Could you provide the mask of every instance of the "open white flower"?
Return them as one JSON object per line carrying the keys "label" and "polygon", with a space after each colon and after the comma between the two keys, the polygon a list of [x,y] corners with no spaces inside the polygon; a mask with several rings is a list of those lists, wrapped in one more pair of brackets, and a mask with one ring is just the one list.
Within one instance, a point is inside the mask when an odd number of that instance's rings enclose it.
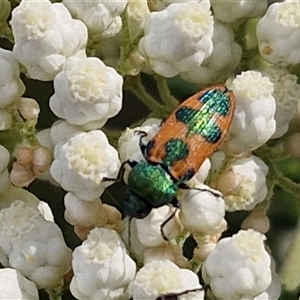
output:
{"label": "open white flower", "polygon": [[[265,199],[268,191],[266,183],[266,176],[268,172],[268,168],[264,161],[253,155],[246,158],[238,158],[228,165],[219,173],[214,186],[223,193],[227,211],[244,210],[250,210]],[[216,153],[216,155],[212,156],[212,170],[217,171],[218,167],[218,163],[217,162],[221,153]]]}
{"label": "open white flower", "polygon": [[0,299],[12,299],[27,300],[27,299],[34,300],[39,300],[38,292],[37,288],[33,282],[25,278],[21,273],[16,270],[9,268],[0,269]]}
{"label": "open white flower", "polygon": [[186,229],[191,231],[202,232],[209,234],[215,233],[215,230],[222,221],[225,215],[225,203],[221,193],[215,190],[211,189],[207,185],[202,184],[182,192],[178,198],[180,202],[180,212],[179,216],[181,222]]}
{"label": "open white flower", "polygon": [[81,1],[67,0],[63,0],[63,4],[67,7],[74,17],[82,21],[88,28],[88,29],[94,33],[97,33],[106,38],[114,36],[121,30],[122,26],[121,15],[125,8],[127,4],[127,0],[121,0],[123,1],[115,0],[106,1],[104,0],[85,0]]}
{"label": "open white flower", "polygon": [[300,1],[296,0],[291,1],[285,1],[278,3],[274,3],[269,6],[265,15],[258,21],[256,33],[259,45],[259,51],[263,58],[269,62],[275,64],[298,64],[300,61],[300,54],[299,50],[300,44],[300,30],[299,32],[300,21],[299,17],[300,11]]}
{"label": "open white flower", "polygon": [[54,223],[50,221],[46,221],[37,208],[20,200],[15,200],[11,206],[0,211],[0,242],[1,248],[7,257],[9,265],[6,267],[11,267],[17,270],[23,275],[28,278],[36,284],[38,288],[53,288],[59,286],[66,272],[70,269],[71,255],[71,251],[66,245],[59,227]]}
{"label": "open white flower", "polygon": [[66,221],[74,226],[74,230],[79,237],[83,240],[86,239],[87,235],[93,228],[97,227],[101,227],[113,229],[118,232],[122,231],[123,228],[121,220],[121,213],[114,207],[107,204],[103,204],[99,198],[98,198],[93,201],[85,201],[80,199],[73,193],[70,192],[65,195],[64,200],[64,204],[66,209],[64,214]]}
{"label": "open white flower", "polygon": [[139,44],[139,50],[146,59],[152,69],[157,73],[166,77],[172,77],[193,68],[200,66],[204,59],[208,57],[212,52],[213,48],[212,40],[213,30],[213,18],[210,11],[210,5],[208,1],[204,1],[200,3],[190,2],[172,4],[165,9],[159,12],[151,12],[148,16],[146,20],[144,29],[145,33]]}
{"label": "open white flower", "polygon": [[117,233],[113,230],[101,228],[95,228],[90,233],[87,240],[80,246],[74,250],[72,263],[74,275],[70,285],[71,292],[77,299],[88,300],[102,299],[111,300],[126,300],[130,298],[127,288],[135,276],[136,266],[134,262],[127,253],[124,245]]}
{"label": "open white flower", "polygon": [[40,0],[36,1],[28,0],[22,0],[20,4],[12,12],[11,24],[15,42],[13,53],[20,63],[25,66],[28,74],[31,78],[42,80],[52,80],[61,69],[67,58],[74,55],[85,56],[85,48],[87,41],[87,28],[81,21],[72,19],[70,14],[66,7],[61,3],[52,3],[47,0]]}
{"label": "open white flower", "polygon": [[54,85],[55,93],[50,99],[50,109],[59,117],[65,119],[71,124],[84,126],[88,130],[99,128],[103,126],[109,118],[114,116],[121,110],[122,104],[122,92],[123,78],[112,68],[106,66],[100,59],[93,57],[85,58],[71,57],[66,62],[63,70],[54,78]]}
{"label": "open white flower", "polygon": [[234,34],[232,29],[227,25],[221,23],[217,21],[214,21],[214,30],[212,39],[213,45],[213,50],[210,56],[204,60],[202,64],[196,68],[191,68],[185,72],[180,73],[180,75],[184,80],[201,85],[205,85],[214,84],[217,82],[222,82],[226,80],[234,69],[238,64],[241,58],[242,51],[240,46],[234,41]]}
{"label": "open white flower", "polygon": [[76,134],[70,138],[67,142],[58,143],[55,148],[54,159],[50,169],[51,174],[56,181],[67,191],[74,192],[81,200],[93,200],[99,197],[107,186],[111,185],[114,182],[104,182],[102,181],[104,177],[111,178],[116,178],[120,164],[117,151],[109,143],[105,134],[99,130],[94,130],[89,132],[84,132]]}
{"label": "open white flower", "polygon": [[178,221],[178,218],[175,214],[165,225],[164,223],[174,212],[177,209],[168,205],[165,205],[158,208],[153,208],[149,214],[144,218],[140,219],[136,219],[135,223],[137,230],[137,234],[140,241],[144,246],[148,247],[152,247],[161,245],[166,243],[165,237],[169,240],[176,237],[180,232],[182,228]]}
{"label": "open white flower", "polygon": [[276,138],[280,137],[287,132],[289,124],[292,118],[296,115],[297,111],[297,106],[300,101],[300,86],[297,82],[297,76],[289,73],[286,68],[277,66],[269,66],[263,73],[263,75],[267,76],[274,85],[273,97],[274,96],[276,103],[276,111],[275,116],[276,126],[276,130],[272,137],[272,138]]}
{"label": "open white flower", "polygon": [[[132,294],[133,300],[154,300],[160,296],[171,294],[182,294],[187,296],[189,290],[198,290],[200,293],[201,287],[197,275],[188,269],[182,269],[170,261],[168,260],[153,260],[142,267],[138,272],[134,280],[130,286],[130,290]],[[196,297],[190,299],[201,300],[203,296],[203,291],[201,297],[199,292]]]}
{"label": "open white flower", "polygon": [[11,51],[5,50],[0,47],[0,67],[1,71],[0,84],[0,108],[4,108],[8,106],[17,100],[25,91],[25,87],[19,76],[20,72],[18,62]]}
{"label": "open white flower", "polygon": [[202,267],[202,272],[203,278],[206,284],[210,285],[213,293],[218,299],[252,299],[267,289],[271,282],[271,259],[264,247],[265,236],[252,230],[245,231],[241,230],[231,237],[225,238],[219,241],[215,249],[209,254]]}
{"label": "open white flower", "polygon": [[274,118],[275,114],[276,106],[275,100],[272,94],[274,88],[268,77],[262,76],[260,72],[252,71],[246,71],[236,76],[228,88],[233,91],[236,99],[236,107],[231,126],[221,149],[228,154],[233,156],[242,154],[256,149],[269,140],[274,133],[276,128],[276,123]]}

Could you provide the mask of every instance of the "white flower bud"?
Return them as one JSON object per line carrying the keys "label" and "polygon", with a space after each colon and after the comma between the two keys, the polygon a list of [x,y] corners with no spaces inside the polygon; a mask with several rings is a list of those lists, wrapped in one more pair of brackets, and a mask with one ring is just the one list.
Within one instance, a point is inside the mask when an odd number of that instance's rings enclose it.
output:
{"label": "white flower bud", "polygon": [[127,4],[127,0],[121,0],[123,1],[115,0],[106,1],[104,0],[97,0],[91,1],[87,0],[79,1],[67,0],[63,0],[63,4],[67,7],[74,17],[82,21],[88,28],[88,29],[94,33],[98,33],[103,37],[108,38],[114,36],[121,30],[122,24],[121,18],[120,16],[124,10]]}
{"label": "white flower bud", "polygon": [[96,227],[102,227],[109,228],[117,230],[116,231],[121,229],[121,217],[121,213],[115,208],[106,204],[102,204],[101,200],[99,198],[92,201],[85,201],[78,198],[75,194],[71,193],[67,193],[64,199],[64,203],[66,208],[65,213],[65,218],[67,222],[73,225],[79,226],[81,229],[86,228],[90,230]]}
{"label": "white flower bud", "polygon": [[224,200],[222,196],[218,191],[211,189],[207,186],[202,184],[203,185],[198,185],[194,188],[189,189],[185,191],[179,196],[180,206],[180,210],[179,217],[181,222],[186,229],[191,231],[204,232],[208,234],[215,233],[215,229],[220,223],[223,219],[225,215],[225,204]]}
{"label": "white flower bud", "polygon": [[276,66],[271,66],[265,70],[263,74],[268,77],[273,84],[274,88],[273,95],[275,99],[276,103],[276,111],[275,116],[276,126],[276,130],[272,137],[272,138],[276,138],[280,137],[287,132],[289,124],[292,118],[296,115],[297,111],[297,106],[300,101],[300,86],[297,82],[297,76],[289,73],[285,68]]}
{"label": "white flower bud", "polygon": [[38,102],[34,99],[21,97],[15,104],[16,109],[19,111],[23,118],[30,121],[36,121],[38,118],[40,112],[40,108]]}
{"label": "white flower bud", "polygon": [[71,124],[84,126],[88,130],[99,128],[103,126],[108,119],[116,115],[120,110],[122,106],[122,89],[123,79],[113,68],[105,66],[103,62],[99,59],[94,57],[85,58],[71,57],[66,62],[63,70],[54,78],[54,85],[55,93],[50,99],[50,108],[57,116],[64,119]]}
{"label": "white flower bud", "polygon": [[194,249],[193,254],[193,260],[200,263],[204,262],[210,253],[215,249],[216,245],[216,243],[211,242],[209,243],[199,245]]}
{"label": "white flower bud", "polygon": [[101,195],[106,187],[112,184],[114,182],[102,182],[103,178],[116,178],[120,164],[117,151],[110,145],[104,133],[99,130],[94,130],[92,131],[79,133],[73,136],[65,143],[58,143],[55,147],[54,160],[50,168],[50,172],[54,179],[67,191],[75,193],[78,198],[89,201],[93,200]]}
{"label": "white flower bud", "polygon": [[[251,157],[237,159],[227,166],[226,170],[223,170],[219,175],[215,184],[217,189],[223,193],[227,211],[244,210],[250,210],[265,199],[267,193],[266,176],[268,172],[268,167],[264,162],[257,157],[252,155]],[[214,166],[214,156],[212,156],[212,166]]]}
{"label": "white flower bud", "polygon": [[4,109],[0,109],[0,131],[3,131],[11,128],[13,121],[13,120],[12,116],[10,112]]}
{"label": "white flower bud", "polygon": [[27,300],[27,299],[34,300],[39,300],[38,292],[37,288],[33,282],[25,278],[21,273],[16,270],[8,268],[3,268],[5,269],[0,269],[0,299],[12,299]]}
{"label": "white flower bud", "polygon": [[[181,269],[175,264],[168,260],[153,260],[142,267],[138,272],[134,280],[130,286],[130,290],[132,294],[133,300],[155,300],[157,297],[170,294],[178,294],[186,292],[190,290],[201,289],[197,275],[191,271],[186,269]],[[196,298],[200,300],[203,298]]]}
{"label": "white flower bud", "polygon": [[176,214],[163,226],[163,224],[174,212],[177,209],[168,205],[165,205],[158,208],[153,208],[149,214],[145,218],[141,219],[136,219],[137,234],[140,241],[144,246],[149,247],[153,247],[161,245],[166,243],[165,237],[169,240],[176,237],[180,233],[182,229],[177,217]]}
{"label": "white flower bud", "polygon": [[143,30],[146,18],[150,13],[148,6],[147,0],[138,1],[134,0],[129,0],[126,8],[127,18],[128,16],[128,21],[130,28],[132,36],[136,36]]}
{"label": "white flower bud", "polygon": [[87,41],[87,29],[81,21],[72,19],[70,14],[66,8],[62,3],[52,3],[47,0],[31,1],[33,0],[23,0],[12,12],[11,24],[15,42],[13,53],[20,63],[25,66],[29,76],[32,78],[42,80],[52,80],[61,69],[68,56],[85,56],[84,52]]}
{"label": "white flower bud", "polygon": [[139,46],[139,50],[146,59],[152,69],[157,73],[166,77],[172,77],[189,70],[200,66],[204,59],[208,57],[212,52],[213,48],[212,40],[213,30],[213,19],[210,9],[210,5],[208,1],[204,1],[200,3],[190,2],[172,4],[165,9],[159,12],[153,12],[147,17],[144,29],[145,35],[140,41]]}
{"label": "white flower bud", "polygon": [[17,162],[22,165],[28,165],[32,164],[33,160],[33,149],[25,146],[18,149],[15,155]]}
{"label": "white flower bud", "polygon": [[269,231],[270,225],[270,221],[268,217],[267,216],[265,211],[261,209],[254,209],[246,219],[242,222],[241,227],[243,230],[252,229],[261,233],[264,234]]}
{"label": "white flower bud", "polygon": [[33,171],[35,175],[38,175],[45,172],[49,170],[51,162],[52,162],[52,158],[51,154],[49,150],[43,147],[38,147],[34,149],[33,150],[33,162],[32,160],[33,167]]}
{"label": "white flower bud", "polygon": [[229,23],[257,17],[263,15],[267,9],[268,3],[266,0],[256,0],[252,1],[234,0],[229,1],[223,0],[211,0],[211,3],[215,18],[222,22]]}
{"label": "white flower bud", "polygon": [[31,167],[32,166],[28,166],[17,163],[19,162],[14,162],[10,173],[10,180],[12,184],[18,187],[26,187],[35,179],[35,175]]}
{"label": "white flower bud", "polygon": [[126,252],[126,248],[117,233],[113,230],[101,228],[95,228],[90,233],[87,240],[74,250],[72,263],[74,275],[70,285],[70,290],[73,296],[78,299],[87,300],[103,299],[110,300],[126,300],[130,298],[127,288],[129,284],[135,276],[136,266],[134,262]]}
{"label": "white flower bud", "polygon": [[0,68],[1,72],[0,91],[0,108],[4,108],[8,106],[18,99],[25,91],[25,87],[19,76],[20,72],[18,62],[15,58],[12,52],[4,49],[0,48]]}
{"label": "white flower bud", "polygon": [[241,230],[231,237],[220,240],[216,247],[206,259],[202,267],[202,272],[203,278],[206,284],[210,285],[213,293],[218,299],[252,299],[267,289],[271,282],[271,259],[264,247],[265,236],[252,230],[245,231]]}
{"label": "white flower bud", "polygon": [[300,2],[297,0],[292,1],[286,1],[279,3],[274,3],[269,6],[265,15],[258,21],[256,33],[259,45],[259,50],[262,57],[269,62],[275,64],[298,64],[300,61],[300,54],[299,50],[300,44],[300,34],[299,30],[300,22],[299,16],[300,12]]}
{"label": "white flower bud", "polygon": [[61,284],[64,274],[70,269],[71,254],[71,250],[66,246],[61,232],[58,226],[52,222],[46,221],[37,208],[22,201],[16,199],[11,206],[0,211],[0,244],[3,251],[8,258],[9,264],[11,267],[19,271],[25,276],[34,282],[38,288],[54,288]]}
{"label": "white flower bud", "polygon": [[264,144],[274,134],[276,127],[276,123],[274,118],[276,107],[275,99],[272,95],[273,89],[273,85],[267,77],[263,77],[260,72],[250,71],[246,71],[236,76],[236,77],[228,88],[233,91],[236,99],[236,107],[231,126],[221,149],[230,155],[239,155],[254,150]]}

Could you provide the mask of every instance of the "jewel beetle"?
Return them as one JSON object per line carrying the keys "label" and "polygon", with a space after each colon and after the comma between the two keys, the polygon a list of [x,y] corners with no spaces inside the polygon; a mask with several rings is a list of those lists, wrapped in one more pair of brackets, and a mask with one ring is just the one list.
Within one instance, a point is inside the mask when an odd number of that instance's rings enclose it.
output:
{"label": "jewel beetle", "polygon": [[189,188],[185,183],[197,172],[205,159],[211,156],[223,140],[231,124],[235,108],[235,95],[223,85],[215,85],[198,92],[180,104],[164,122],[156,135],[145,146],[142,142],[142,138],[147,133],[141,134],[140,147],[146,161],[140,162],[129,160],[123,163],[118,176],[123,176],[124,170],[124,165],[128,164],[131,168],[128,178],[128,188],[126,198],[124,205],[124,211],[127,216],[138,218],[143,218],[149,214],[152,208],[157,208],[166,204],[171,204],[178,207],[178,202],[176,196],[178,189],[184,189]]}

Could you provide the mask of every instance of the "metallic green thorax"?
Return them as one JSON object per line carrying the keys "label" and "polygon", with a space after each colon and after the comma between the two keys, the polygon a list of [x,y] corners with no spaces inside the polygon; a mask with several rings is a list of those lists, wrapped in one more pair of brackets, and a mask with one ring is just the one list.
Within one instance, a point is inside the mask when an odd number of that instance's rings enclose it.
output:
{"label": "metallic green thorax", "polygon": [[228,114],[230,107],[230,97],[225,93],[221,91],[217,90],[210,90],[198,100],[203,103],[203,105],[200,110],[194,109],[187,106],[180,107],[176,112],[176,116],[177,120],[183,122],[188,126],[189,130],[189,134],[198,134],[202,136],[210,143],[216,143],[219,139],[221,135],[222,131],[221,130],[216,122],[216,116],[225,116]]}
{"label": "metallic green thorax", "polygon": [[168,173],[159,165],[152,165],[145,162],[141,162],[132,168],[128,178],[129,196],[129,202],[131,193],[135,194],[134,197],[138,196],[143,201],[147,203],[152,207],[159,207],[165,204],[169,203],[176,197],[176,193],[178,188]]}

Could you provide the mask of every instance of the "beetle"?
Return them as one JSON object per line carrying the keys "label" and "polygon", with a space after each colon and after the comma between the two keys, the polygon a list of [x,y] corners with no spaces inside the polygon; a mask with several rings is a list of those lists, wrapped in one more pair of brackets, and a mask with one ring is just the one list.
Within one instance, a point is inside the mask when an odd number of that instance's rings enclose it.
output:
{"label": "beetle", "polygon": [[127,216],[138,218],[144,218],[149,214],[152,208],[157,208],[166,204],[171,204],[176,207],[179,206],[176,196],[179,189],[185,189],[189,188],[185,182],[192,178],[199,169],[204,160],[212,155],[223,140],[231,124],[235,108],[235,97],[232,91],[228,90],[224,85],[215,85],[198,92],[180,104],[171,114],[162,125],[157,134],[146,144],[142,144],[142,138],[147,134],[142,132],[140,140],[140,147],[146,162],[138,162],[130,159],[124,162],[120,170],[118,178],[123,177],[124,171],[124,165],[128,164],[131,168],[128,178],[128,188],[126,198],[124,205],[124,211]]}

